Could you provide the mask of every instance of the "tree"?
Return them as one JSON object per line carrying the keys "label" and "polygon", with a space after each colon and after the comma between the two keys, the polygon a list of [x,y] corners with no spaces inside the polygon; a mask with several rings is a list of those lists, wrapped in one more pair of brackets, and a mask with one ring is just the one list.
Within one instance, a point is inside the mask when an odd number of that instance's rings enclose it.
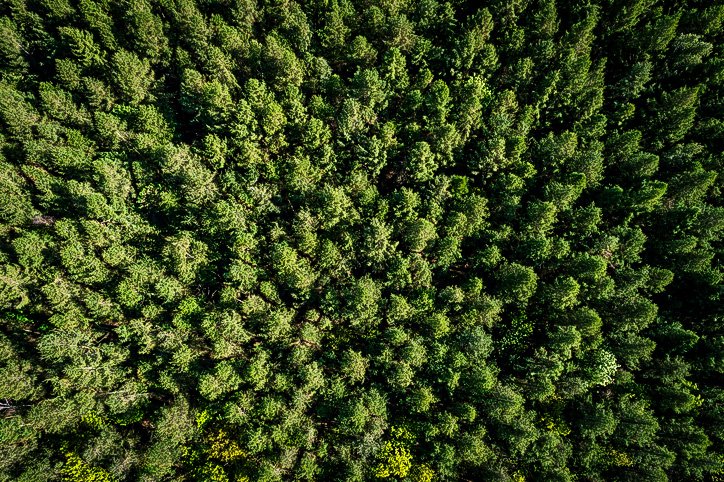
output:
{"label": "tree", "polygon": [[501,295],[504,300],[508,302],[517,302],[524,303],[535,293],[537,285],[537,276],[531,268],[515,263],[509,263],[502,266],[496,276],[499,283]]}
{"label": "tree", "polygon": [[722,283],[722,62],[724,7],[699,1],[635,0],[472,2],[433,0],[356,1],[148,0],[11,0],[0,5],[0,479],[30,482],[57,480],[369,480],[714,480],[721,476],[724,443]]}
{"label": "tree", "polygon": [[153,76],[150,67],[150,63],[147,59],[141,60],[134,53],[120,50],[112,56],[111,62],[113,66],[114,76],[114,83],[121,94],[121,99],[126,102],[132,105],[138,104],[144,100],[153,81]]}

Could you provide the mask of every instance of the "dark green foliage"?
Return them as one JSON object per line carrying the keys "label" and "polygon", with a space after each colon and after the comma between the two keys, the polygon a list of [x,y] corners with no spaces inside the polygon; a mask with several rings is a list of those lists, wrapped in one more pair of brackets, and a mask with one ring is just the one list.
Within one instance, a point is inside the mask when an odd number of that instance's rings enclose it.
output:
{"label": "dark green foliage", "polygon": [[724,313],[722,259],[724,220],[724,5],[717,1],[623,0],[419,1],[11,0],[0,3],[0,481],[278,481],[282,480],[513,481],[722,481],[724,476]]}

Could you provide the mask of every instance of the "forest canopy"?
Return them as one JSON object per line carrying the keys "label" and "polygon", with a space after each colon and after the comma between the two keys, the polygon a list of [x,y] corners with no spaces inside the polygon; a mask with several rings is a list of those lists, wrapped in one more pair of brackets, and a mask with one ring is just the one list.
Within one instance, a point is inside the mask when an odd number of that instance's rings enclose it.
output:
{"label": "forest canopy", "polygon": [[237,481],[724,481],[724,311],[722,266],[724,218],[724,3],[720,0],[3,0],[0,4],[0,482]]}

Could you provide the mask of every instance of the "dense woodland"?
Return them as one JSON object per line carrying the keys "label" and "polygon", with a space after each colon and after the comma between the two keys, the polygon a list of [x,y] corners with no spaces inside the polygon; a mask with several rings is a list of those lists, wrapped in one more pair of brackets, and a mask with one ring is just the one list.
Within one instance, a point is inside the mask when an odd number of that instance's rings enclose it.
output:
{"label": "dense woodland", "polygon": [[1,0],[0,5],[0,480],[28,482],[195,481],[675,481],[724,481],[724,302],[722,298],[724,125],[724,4],[719,0],[491,0]]}

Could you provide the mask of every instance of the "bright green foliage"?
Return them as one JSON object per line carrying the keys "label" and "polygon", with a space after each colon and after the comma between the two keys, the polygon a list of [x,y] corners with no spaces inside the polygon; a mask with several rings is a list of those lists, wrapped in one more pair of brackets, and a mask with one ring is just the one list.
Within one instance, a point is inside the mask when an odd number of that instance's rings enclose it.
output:
{"label": "bright green foliage", "polygon": [[380,478],[401,477],[405,477],[408,473],[411,467],[411,456],[407,448],[394,446],[392,442],[387,442],[381,450],[381,456],[384,461],[376,470],[375,475]]}
{"label": "bright green foliage", "polygon": [[382,479],[389,478],[403,478],[407,476],[413,466],[412,461],[412,456],[408,447],[411,441],[412,436],[410,432],[403,428],[391,427],[390,433],[392,440],[386,442],[378,454],[381,460],[375,471],[375,476]]}
{"label": "bright green foliage", "polygon": [[107,471],[101,468],[92,466],[85,462],[77,455],[69,452],[66,456],[66,461],[61,471],[63,482],[113,482]]}
{"label": "bright green foliage", "polygon": [[0,3],[0,481],[460,481],[720,481],[724,472],[724,311],[724,237],[724,5],[721,0],[313,0],[10,0]]}

